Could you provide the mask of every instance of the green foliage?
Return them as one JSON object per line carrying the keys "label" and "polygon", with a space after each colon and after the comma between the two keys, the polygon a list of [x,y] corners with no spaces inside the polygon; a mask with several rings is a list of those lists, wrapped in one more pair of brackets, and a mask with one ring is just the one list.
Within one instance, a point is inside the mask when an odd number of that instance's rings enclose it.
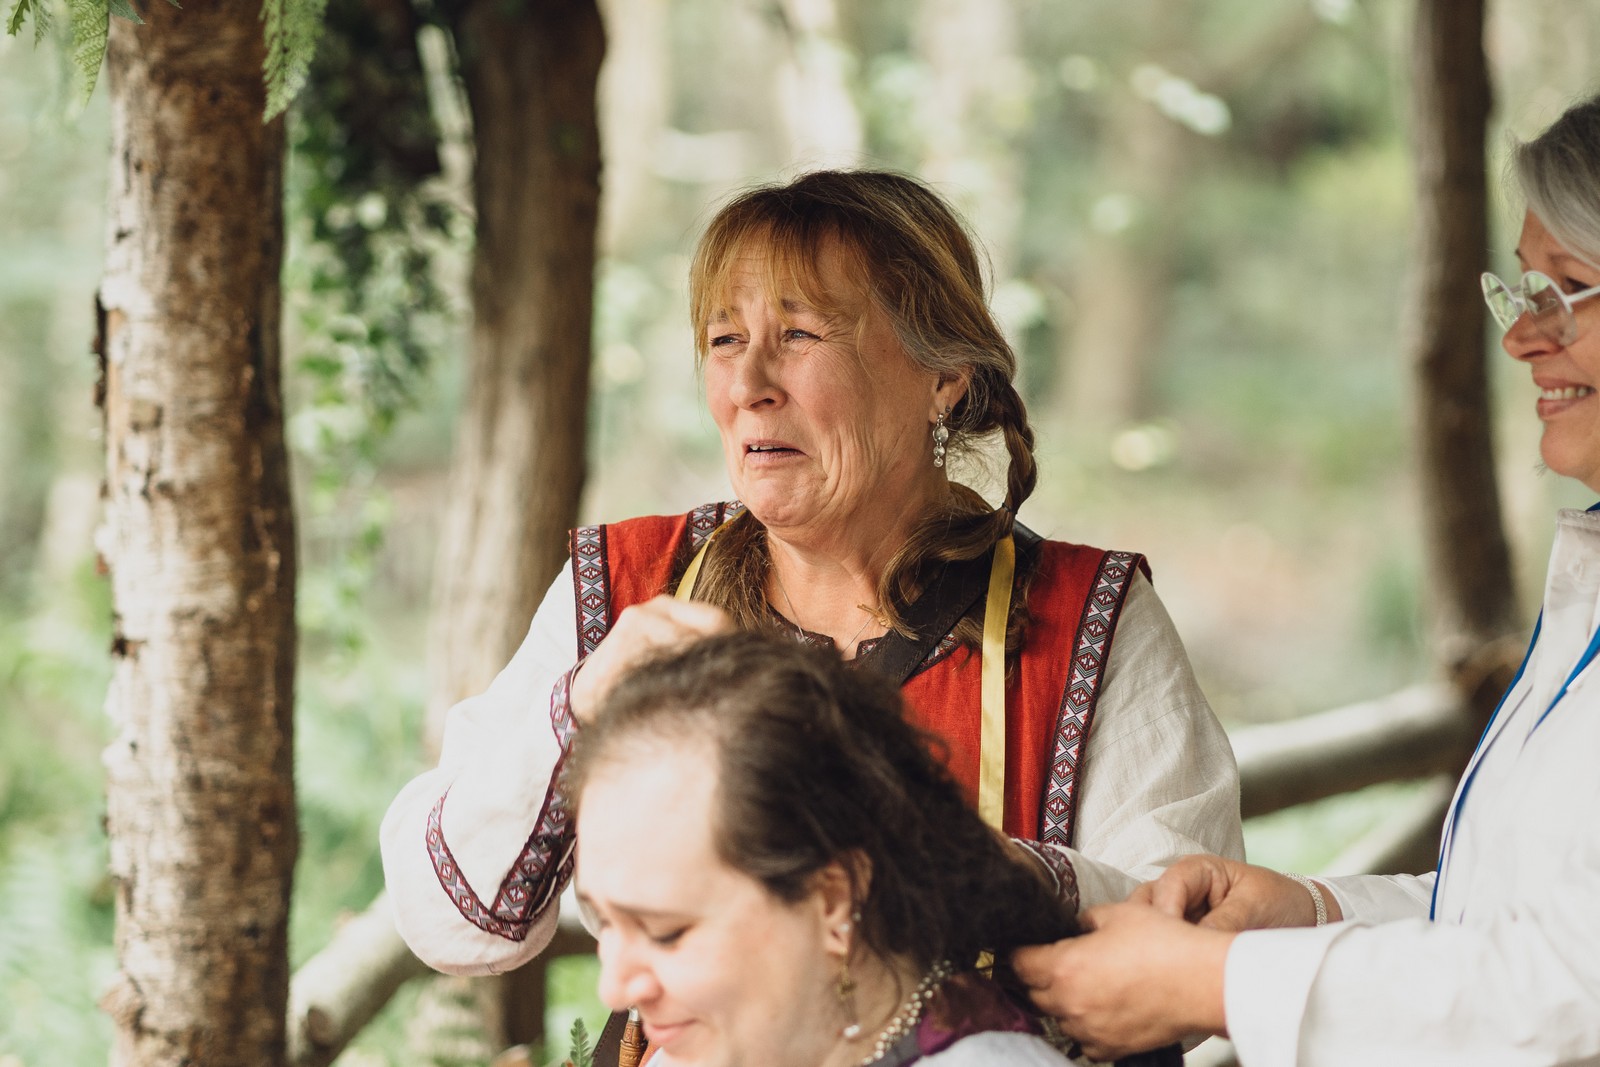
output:
{"label": "green foliage", "polygon": [[358,0],[333,0],[325,15],[326,31],[292,122],[288,197],[289,243],[285,269],[285,350],[293,370],[290,441],[303,463],[302,507],[312,565],[301,581],[300,621],[309,633],[351,652],[359,641],[373,569],[392,509],[377,476],[381,450],[427,380],[430,353],[455,347],[460,312],[447,301],[438,275],[463,258],[467,227],[434,177],[440,169],[434,128],[412,28],[381,25]]}
{"label": "green foliage", "polygon": [[547,1033],[576,1033],[579,1022],[585,1023],[584,1032],[590,1034],[602,1031],[610,1013],[598,998],[599,960],[593,953],[565,956],[548,961],[547,981],[548,999],[545,1019]]}
{"label": "green foliage", "polygon": [[67,0],[72,34],[71,58],[79,79],[81,98],[86,101],[93,92],[105,54],[109,29],[110,7],[106,0]]}
{"label": "green foliage", "polygon": [[12,36],[19,34],[27,16],[31,13],[34,19],[34,42],[36,46],[48,35],[53,24],[53,15],[49,7],[34,0],[18,0],[7,22],[7,33]]}
{"label": "green foliage", "polygon": [[110,673],[105,650],[109,612],[104,583],[86,566],[52,593],[49,604],[30,612],[0,600],[0,775],[0,957],[0,1063],[11,1053],[27,1064],[88,1064],[105,1061],[112,1028],[95,1002],[113,972],[112,906],[100,820],[103,807],[98,755],[105,742],[106,724],[99,710]]}
{"label": "green foliage", "polygon": [[282,113],[305,85],[316,50],[327,0],[263,0],[262,7],[266,49],[263,71],[267,89],[267,101],[264,121],[270,121]]}
{"label": "green foliage", "polygon": [[[304,85],[316,50],[327,0],[261,0],[266,52],[262,67],[267,96],[263,121],[270,121],[285,111]],[[71,27],[71,59],[76,72],[81,98],[86,101],[96,86],[106,51],[111,15],[141,25],[145,22],[128,0],[65,0]],[[31,14],[36,46],[50,33],[53,15],[46,0],[17,0],[6,22],[6,33],[17,36]],[[179,0],[168,0],[175,7],[181,7]]]}
{"label": "green foliage", "polygon": [[569,1061],[572,1067],[593,1067],[593,1059],[594,1051],[590,1041],[588,1030],[581,1017],[573,1022],[570,1034],[571,1050],[569,1054]]}

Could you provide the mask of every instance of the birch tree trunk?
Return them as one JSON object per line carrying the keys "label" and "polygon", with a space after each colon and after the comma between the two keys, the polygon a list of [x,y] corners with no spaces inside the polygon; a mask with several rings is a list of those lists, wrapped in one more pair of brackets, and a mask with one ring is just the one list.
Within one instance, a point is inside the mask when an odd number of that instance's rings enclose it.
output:
{"label": "birch tree trunk", "polygon": [[1482,303],[1477,278],[1487,267],[1488,244],[1485,141],[1492,96],[1483,45],[1484,0],[1418,0],[1413,40],[1413,140],[1416,148],[1417,214],[1414,236],[1412,292],[1406,342],[1413,364],[1421,491],[1436,657],[1450,671],[1461,669],[1475,651],[1511,630],[1514,623],[1511,569],[1494,470]]}
{"label": "birch tree trunk", "polygon": [[295,549],[279,382],[279,288],[283,122],[263,125],[262,32],[258,5],[186,0],[182,11],[161,2],[145,6],[146,26],[113,18],[107,64],[113,131],[109,234],[100,323],[106,451],[106,512],[102,548],[112,576],[115,669],[107,704],[117,735],[106,751],[111,872],[116,880],[116,942],[121,971],[102,1003],[117,1026],[112,1063],[258,1067],[282,1063],[288,974],[287,921],[297,833],[292,774]]}

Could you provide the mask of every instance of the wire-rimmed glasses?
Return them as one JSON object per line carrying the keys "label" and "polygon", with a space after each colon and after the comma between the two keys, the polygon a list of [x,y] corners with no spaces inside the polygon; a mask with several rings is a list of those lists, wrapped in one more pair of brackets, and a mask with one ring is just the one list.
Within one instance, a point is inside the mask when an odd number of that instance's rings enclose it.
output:
{"label": "wire-rimmed glasses", "polygon": [[1578,329],[1572,305],[1577,302],[1600,294],[1600,285],[1567,295],[1550,276],[1538,271],[1526,271],[1514,288],[1493,273],[1484,273],[1481,278],[1484,299],[1495,319],[1508,332],[1523,314],[1531,315],[1535,327],[1541,336],[1558,345],[1567,346],[1577,339]]}

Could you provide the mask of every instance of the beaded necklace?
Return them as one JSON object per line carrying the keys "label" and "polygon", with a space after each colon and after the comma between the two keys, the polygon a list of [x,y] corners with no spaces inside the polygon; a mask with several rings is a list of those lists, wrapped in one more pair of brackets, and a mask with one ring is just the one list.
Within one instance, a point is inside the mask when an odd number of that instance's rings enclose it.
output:
{"label": "beaded necklace", "polygon": [[948,961],[937,961],[921,980],[908,999],[875,1038],[872,1051],[860,1061],[860,1067],[867,1067],[885,1057],[895,1044],[917,1024],[932,995],[951,973],[951,966]]}

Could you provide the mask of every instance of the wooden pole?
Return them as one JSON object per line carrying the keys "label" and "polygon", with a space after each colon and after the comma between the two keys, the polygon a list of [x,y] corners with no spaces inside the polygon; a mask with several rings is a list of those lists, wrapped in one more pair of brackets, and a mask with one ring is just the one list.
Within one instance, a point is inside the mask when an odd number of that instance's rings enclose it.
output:
{"label": "wooden pole", "polygon": [[1484,0],[1418,0],[1413,38],[1412,110],[1417,202],[1406,346],[1413,364],[1420,484],[1435,657],[1451,673],[1461,670],[1482,646],[1514,629],[1515,621],[1511,567],[1495,478],[1486,366],[1485,315],[1477,278],[1487,267],[1488,245],[1485,139],[1492,94],[1483,46]]}

